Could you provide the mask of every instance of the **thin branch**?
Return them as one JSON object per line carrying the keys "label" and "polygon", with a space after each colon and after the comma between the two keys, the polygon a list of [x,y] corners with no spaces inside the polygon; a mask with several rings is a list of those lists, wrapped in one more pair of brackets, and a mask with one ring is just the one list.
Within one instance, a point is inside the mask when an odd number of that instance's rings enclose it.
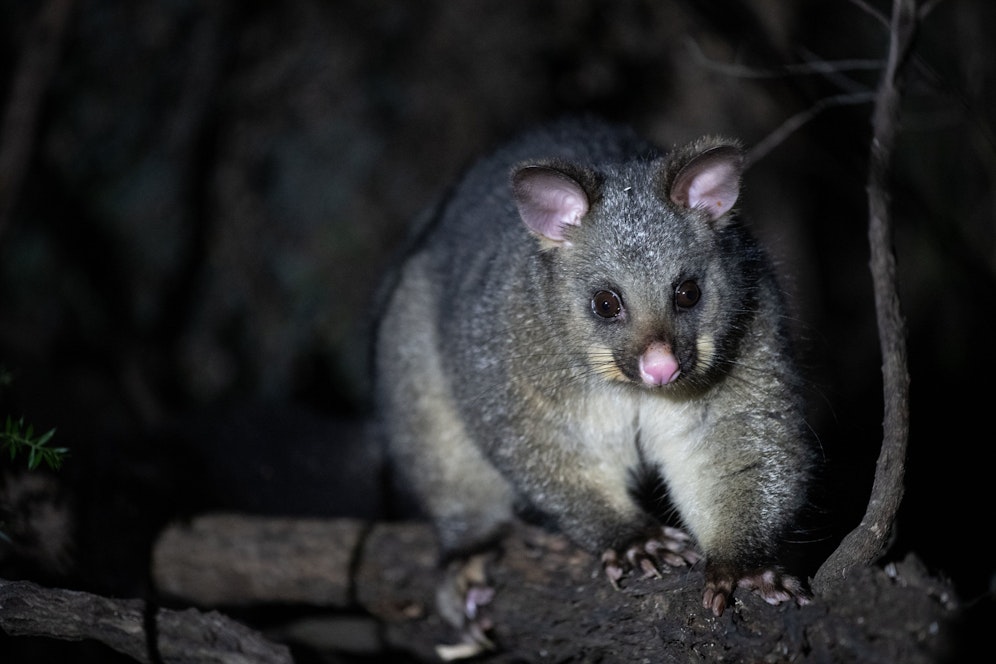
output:
{"label": "thin branch", "polygon": [[918,18],[916,0],[894,0],[891,21],[888,63],[876,100],[873,116],[873,135],[870,148],[868,185],[870,261],[882,358],[884,402],[883,439],[869,503],[863,519],[821,567],[814,580],[814,589],[823,592],[846,577],[854,567],[868,565],[880,557],[887,549],[902,496],[909,423],[909,376],[907,366],[906,333],[898,292],[889,188],[893,153],[897,136],[905,66],[909,58],[917,26]]}
{"label": "thin branch", "polygon": [[755,164],[800,128],[828,108],[874,102],[876,92],[858,92],[856,93],[846,93],[821,99],[805,110],[798,113],[785,120],[782,124],[763,139],[751,147],[746,156],[746,164]]}
{"label": "thin branch", "polygon": [[[839,82],[843,72],[848,71],[881,69],[884,63],[880,60],[856,59],[833,61],[814,59],[802,63],[790,64],[774,69],[760,69],[718,62],[707,57],[695,41],[688,39],[688,48],[693,58],[699,66],[731,77],[755,79],[783,77],[791,75],[818,74]],[[746,158],[747,164],[756,163],[800,128],[827,109],[842,106],[869,103],[875,100],[877,92],[872,91],[856,90],[854,84],[849,83],[847,92],[820,99],[808,108],[790,117],[751,149]]]}
{"label": "thin branch", "polygon": [[[847,70],[832,66],[839,61],[828,62],[807,49],[800,48],[800,55],[805,62],[818,67],[820,62],[826,65],[820,72],[827,81],[838,88],[843,93],[849,92],[854,93],[868,91],[874,89],[865,83],[854,79],[846,74]],[[863,62],[875,63],[874,67],[852,69],[849,71],[875,71],[879,77],[886,64],[884,60],[868,60]]]}
{"label": "thin branch", "polygon": [[885,63],[881,60],[873,59],[851,59],[830,61],[816,60],[799,63],[787,64],[774,69],[764,69],[719,62],[708,57],[694,39],[687,39],[688,49],[696,64],[709,70],[733,77],[748,79],[780,78],[789,75],[809,75],[814,74],[827,75],[847,71],[865,71],[881,69]]}

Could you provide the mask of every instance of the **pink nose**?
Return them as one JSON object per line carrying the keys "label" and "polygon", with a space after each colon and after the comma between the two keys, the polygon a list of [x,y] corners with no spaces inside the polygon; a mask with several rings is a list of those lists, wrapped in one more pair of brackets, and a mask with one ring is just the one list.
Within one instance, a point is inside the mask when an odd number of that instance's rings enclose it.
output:
{"label": "pink nose", "polygon": [[645,384],[657,386],[669,384],[680,374],[680,368],[676,359],[673,354],[669,345],[661,342],[652,342],[640,357],[639,366],[641,377]]}

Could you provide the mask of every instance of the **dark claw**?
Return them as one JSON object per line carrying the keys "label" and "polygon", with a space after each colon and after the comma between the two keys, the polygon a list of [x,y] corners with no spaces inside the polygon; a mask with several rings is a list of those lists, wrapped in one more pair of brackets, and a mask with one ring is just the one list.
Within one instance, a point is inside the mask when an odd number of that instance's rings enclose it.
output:
{"label": "dark claw", "polygon": [[711,565],[706,568],[706,583],[703,599],[704,608],[711,609],[716,617],[721,616],[727,605],[732,594],[734,586],[755,592],[769,604],[775,605],[794,599],[799,606],[809,603],[809,598],[803,584],[795,577],[773,569],[759,569],[749,572],[736,573],[729,566]]}
{"label": "dark claw", "polygon": [[672,567],[679,567],[687,565],[693,565],[701,559],[700,554],[689,545],[687,538],[683,540],[671,539],[653,539],[648,541],[644,547],[647,552]]}
{"label": "dark claw", "polygon": [[719,617],[724,613],[727,603],[727,595],[722,592],[707,588],[703,596],[703,607],[712,611],[715,617]]}
{"label": "dark claw", "polygon": [[648,558],[642,558],[640,561],[640,566],[644,573],[642,578],[647,578],[652,577],[657,578],[661,578],[661,572],[653,562]]}
{"label": "dark claw", "polygon": [[733,585],[733,581],[732,577],[723,575],[711,574],[707,567],[705,589],[703,595],[703,607],[710,610],[717,617],[721,616],[724,612],[728,604],[729,599],[732,594]]}
{"label": "dark claw", "polygon": [[625,575],[625,570],[619,562],[617,552],[611,549],[604,552],[602,556],[603,569],[610,582],[617,591],[619,588],[619,580]]}

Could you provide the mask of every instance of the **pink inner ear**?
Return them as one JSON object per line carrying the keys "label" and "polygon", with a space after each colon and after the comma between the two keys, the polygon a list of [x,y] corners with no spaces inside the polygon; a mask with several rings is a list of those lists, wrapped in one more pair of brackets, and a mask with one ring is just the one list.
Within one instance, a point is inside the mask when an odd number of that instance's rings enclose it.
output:
{"label": "pink inner ear", "polygon": [[513,191],[520,216],[529,229],[541,236],[557,242],[564,242],[564,231],[567,226],[579,225],[581,219],[588,211],[588,199],[580,185],[572,179],[556,170],[544,167],[527,167],[517,172],[513,179]]}
{"label": "pink inner ear", "polygon": [[728,165],[720,165],[714,168],[703,172],[693,179],[689,186],[688,199],[690,207],[702,207],[708,210],[713,218],[720,216],[729,210],[737,200],[739,193],[735,175],[732,167]]}
{"label": "pink inner ear", "polygon": [[700,208],[705,210],[712,219],[717,219],[732,208],[739,196],[740,184],[741,162],[739,151],[731,147],[720,147],[706,152],[694,159],[680,171],[672,186],[671,197],[672,201],[689,208]]}

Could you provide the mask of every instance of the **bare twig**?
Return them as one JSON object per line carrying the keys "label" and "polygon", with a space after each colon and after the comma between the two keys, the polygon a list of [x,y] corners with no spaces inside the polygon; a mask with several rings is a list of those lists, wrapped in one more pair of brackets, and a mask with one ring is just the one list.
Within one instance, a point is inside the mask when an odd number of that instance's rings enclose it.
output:
{"label": "bare twig", "polygon": [[[707,57],[694,40],[688,39],[688,49],[699,66],[731,77],[751,79],[757,79],[816,74],[839,81],[844,71],[861,71],[879,69],[885,64],[879,60],[857,59],[830,61],[814,59],[801,63],[789,64],[773,69],[761,69],[739,65],[718,62]],[[877,92],[857,89],[855,85],[848,83],[849,89],[845,92],[820,99],[809,107],[785,120],[781,125],[752,147],[746,158],[747,164],[756,163],[788,138],[801,127],[829,108],[874,102]]]}
{"label": "bare twig", "polygon": [[42,99],[58,61],[68,20],[75,0],[50,0],[40,11],[33,27],[26,37],[25,44],[15,71],[6,110],[0,130],[0,241],[2,239],[28,167],[35,136],[35,125]]}
{"label": "bare twig", "polygon": [[800,63],[786,64],[773,69],[766,69],[719,62],[708,57],[694,39],[688,38],[687,43],[689,52],[698,66],[732,77],[750,79],[780,78],[789,75],[825,75],[848,71],[868,71],[881,69],[885,62],[875,59],[852,59],[828,61],[818,59]]}
{"label": "bare twig", "polygon": [[763,139],[751,147],[746,156],[746,162],[751,165],[764,157],[801,127],[828,108],[873,102],[877,93],[871,92],[857,92],[855,93],[848,93],[822,98],[808,108],[790,117]]}
{"label": "bare twig", "polygon": [[896,140],[905,66],[910,53],[918,21],[916,0],[894,0],[891,20],[889,53],[886,70],[879,88],[873,115],[873,134],[870,151],[868,184],[870,261],[882,358],[884,399],[883,440],[868,508],[859,526],[846,536],[839,547],[821,567],[814,580],[814,590],[823,592],[847,576],[854,567],[867,565],[880,557],[887,548],[902,495],[909,422],[909,382],[904,321],[898,295],[889,188],[892,155]]}
{"label": "bare twig", "polygon": [[875,63],[875,67],[849,69],[844,69],[835,66],[839,61],[827,61],[821,57],[805,48],[800,48],[799,52],[806,64],[819,68],[819,73],[831,84],[835,86],[843,93],[850,93],[865,92],[875,89],[864,82],[857,80],[846,74],[857,71],[873,71],[879,76],[887,63],[883,60],[867,60],[868,64]]}

